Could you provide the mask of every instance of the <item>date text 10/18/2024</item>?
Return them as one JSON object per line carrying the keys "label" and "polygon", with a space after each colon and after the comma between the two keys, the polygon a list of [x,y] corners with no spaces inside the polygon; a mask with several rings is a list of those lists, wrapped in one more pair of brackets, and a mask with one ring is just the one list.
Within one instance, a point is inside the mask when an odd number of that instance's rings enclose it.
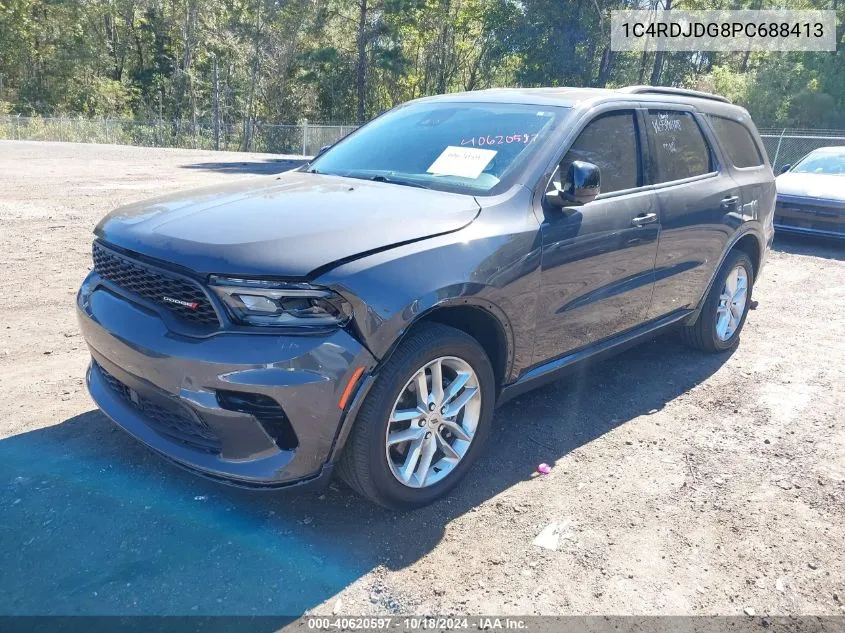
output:
{"label": "date text 10/18/2024", "polygon": [[439,631],[472,629],[477,630],[527,630],[527,623],[524,619],[505,617],[476,617],[472,618],[458,617],[405,617],[401,618],[372,616],[365,617],[316,617],[308,618],[307,623],[308,629],[321,631],[340,630],[435,630]]}

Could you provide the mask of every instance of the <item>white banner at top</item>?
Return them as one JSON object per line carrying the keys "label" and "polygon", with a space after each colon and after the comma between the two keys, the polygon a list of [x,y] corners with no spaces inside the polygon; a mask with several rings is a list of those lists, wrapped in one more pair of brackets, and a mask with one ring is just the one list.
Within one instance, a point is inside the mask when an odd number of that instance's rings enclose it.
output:
{"label": "white banner at top", "polygon": [[632,51],[641,52],[645,50],[688,51],[836,51],[836,12],[831,10],[802,10],[682,11],[678,10],[660,11],[611,11],[611,49],[615,51]]}

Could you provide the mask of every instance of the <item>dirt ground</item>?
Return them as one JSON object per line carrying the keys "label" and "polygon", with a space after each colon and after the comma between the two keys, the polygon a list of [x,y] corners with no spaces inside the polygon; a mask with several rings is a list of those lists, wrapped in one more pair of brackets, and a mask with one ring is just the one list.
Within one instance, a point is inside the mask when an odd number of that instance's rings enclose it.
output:
{"label": "dirt ground", "polygon": [[[280,171],[293,164],[276,156],[53,143],[0,142],[0,302],[0,614],[662,614],[844,614],[845,598],[845,245],[777,239],[754,295],[760,305],[750,315],[737,352],[719,358],[690,352],[668,335],[505,405],[497,412],[489,451],[453,496],[417,513],[395,514],[371,506],[337,483],[322,493],[250,493],[207,482],[171,466],[116,429],[95,409],[82,383],[88,357],[74,317],[74,294],[90,265],[91,230],[100,217],[115,206],[173,190]],[[563,523],[557,552],[538,548],[531,541],[551,522]],[[554,466],[547,477],[533,474],[540,461]]]}

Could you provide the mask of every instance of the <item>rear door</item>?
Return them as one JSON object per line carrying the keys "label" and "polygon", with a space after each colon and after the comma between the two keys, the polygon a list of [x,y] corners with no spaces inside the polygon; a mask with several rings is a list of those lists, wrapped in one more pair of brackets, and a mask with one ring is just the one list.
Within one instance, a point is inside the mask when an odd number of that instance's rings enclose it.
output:
{"label": "rear door", "polygon": [[634,109],[610,111],[599,115],[586,124],[570,147],[561,153],[560,167],[551,180],[559,182],[572,160],[580,160],[595,164],[601,169],[601,194],[593,202],[562,209],[544,206],[541,228],[542,246],[542,276],[536,328],[535,363],[540,363],[610,337],[641,324],[645,316],[652,293],[652,274],[660,229],[654,196],[645,182],[644,161],[644,134]]}
{"label": "rear door", "polygon": [[721,161],[702,115],[687,107],[667,105],[644,110],[651,160],[648,172],[657,200],[660,216],[661,232],[654,273],[654,294],[648,314],[649,318],[657,318],[673,312],[695,307],[706,289],[728,240],[739,224],[729,216],[738,211],[742,204],[741,190]]}

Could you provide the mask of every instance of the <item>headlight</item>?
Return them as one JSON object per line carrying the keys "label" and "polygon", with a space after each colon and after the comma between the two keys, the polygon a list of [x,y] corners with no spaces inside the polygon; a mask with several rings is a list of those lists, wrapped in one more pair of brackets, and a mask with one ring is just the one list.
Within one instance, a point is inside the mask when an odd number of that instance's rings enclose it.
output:
{"label": "headlight", "polygon": [[210,286],[223,302],[236,322],[249,325],[297,327],[306,326],[339,326],[348,322],[352,315],[351,306],[337,294],[325,289],[306,284],[232,278],[212,276]]}

